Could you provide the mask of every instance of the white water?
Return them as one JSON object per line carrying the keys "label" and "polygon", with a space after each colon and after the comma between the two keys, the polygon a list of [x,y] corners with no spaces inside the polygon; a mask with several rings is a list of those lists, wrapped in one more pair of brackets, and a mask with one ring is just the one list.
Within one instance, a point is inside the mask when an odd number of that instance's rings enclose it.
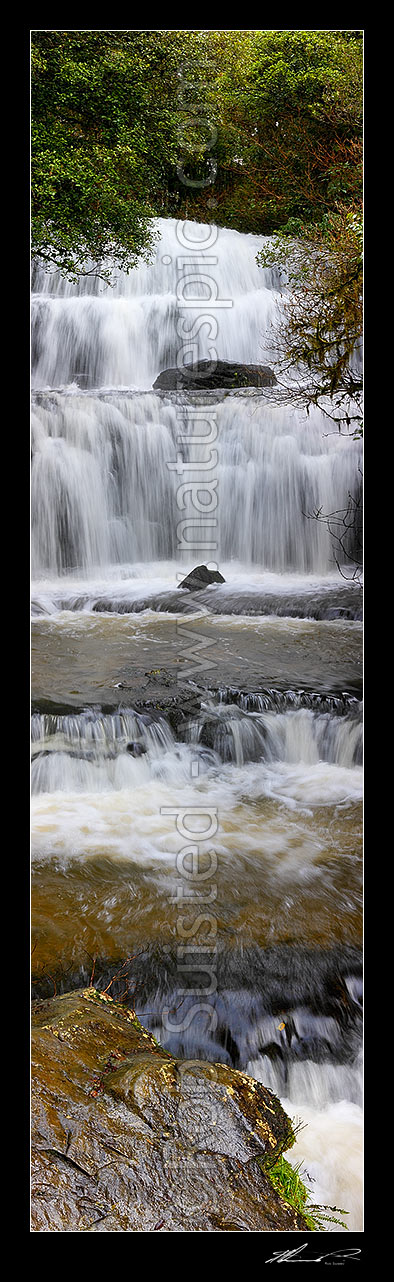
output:
{"label": "white water", "polygon": [[[290,1116],[296,1115],[305,1125],[294,1146],[286,1156],[292,1165],[302,1164],[301,1176],[310,1192],[310,1201],[325,1206],[334,1206],[348,1213],[339,1217],[350,1231],[359,1232],[363,1230],[363,1115],[361,1107],[348,1101],[344,1082],[344,1094],[334,1103],[321,1109],[305,1106],[294,1108],[294,1101],[282,1097],[283,1106]],[[327,1224],[327,1228],[341,1231],[339,1226]]]}
{"label": "white water", "polygon": [[235,558],[248,565],[255,562],[268,571],[329,572],[333,564],[331,541],[325,523],[307,519],[317,506],[327,513],[346,508],[348,492],[358,493],[360,445],[336,434],[322,436],[327,427],[319,410],[307,416],[255,397],[230,396],[208,409],[215,414],[217,463],[210,476],[217,505],[211,524],[200,517],[183,496],[178,500],[181,482],[198,484],[202,504],[208,504],[207,473],[197,465],[210,457],[203,445],[183,446],[183,458],[195,462],[194,470],[179,477],[169,465],[176,462],[180,449],[177,438],[188,435],[188,406],[153,393],[127,397],[63,396],[57,392],[34,406],[32,429],[33,457],[32,484],[32,561],[34,577],[78,568],[90,575],[95,567],[177,557],[177,527],[182,518],[195,518],[186,542],[212,542],[213,554],[220,563]]}
{"label": "white water", "polygon": [[[154,262],[127,275],[113,272],[113,289],[88,276],[73,285],[38,270],[33,294],[32,565],[39,608],[63,628],[67,647],[67,617],[58,611],[74,610],[73,625],[85,633],[98,619],[89,613],[100,596],[127,602],[147,591],[168,591],[196,562],[216,559],[225,576],[224,599],[247,588],[252,594],[325,591],[341,585],[325,524],[306,519],[315,507],[327,512],[345,508],[349,492],[358,495],[361,444],[339,435],[317,409],[309,414],[276,403],[272,392],[207,396],[207,418],[215,421],[217,524],[210,533],[215,549],[188,555],[177,551],[177,523],[190,513],[176,503],[180,485],[190,478],[204,487],[207,446],[193,444],[193,395],[157,394],[151,387],[161,369],[175,365],[181,345],[185,361],[207,358],[214,338],[209,324],[195,326],[196,314],[184,305],[191,293],[208,305],[209,290],[202,277],[184,290],[175,222],[159,220],[160,239]],[[175,856],[182,843],[162,808],[192,805],[216,806],[221,821],[216,845],[221,868],[232,875],[235,895],[241,895],[245,875],[258,869],[260,900],[274,886],[287,907],[301,886],[312,896],[330,886],[329,866],[355,858],[349,846],[349,817],[362,794],[359,717],[300,709],[242,714],[237,706],[215,706],[206,712],[216,725],[213,747],[204,746],[204,716],[187,728],[187,742],[178,743],[164,723],[143,724],[130,708],[111,718],[95,710],[85,716],[34,720],[34,751],[44,753],[33,761],[32,859],[69,868],[76,863],[105,860],[130,867],[131,896],[134,870],[165,897],[176,887]],[[246,1070],[281,1094],[286,1110],[308,1122],[288,1159],[303,1160],[312,1179],[312,1200],[350,1209],[349,1228],[361,1229],[360,1064],[292,1063],[285,1089],[268,1057],[256,1054]],[[218,324],[214,344],[219,359],[272,364],[270,327],[279,303],[277,276],[257,267],[255,257],[263,239],[222,229],[209,254],[218,259],[208,270],[216,282],[218,298],[232,303],[215,313]],[[314,624],[291,620],[291,644],[302,647]],[[168,466],[179,456],[197,462],[192,474],[178,474]],[[140,758],[126,753],[130,740],[148,749]],[[208,229],[189,224],[190,236],[203,241]],[[275,619],[269,627],[286,631],[290,620]],[[243,618],[233,619],[242,649]],[[47,693],[62,697],[61,664],[58,689]],[[255,632],[265,631],[257,614]]]}
{"label": "white water", "polygon": [[[261,1055],[249,1061],[246,1071],[279,1095],[284,1108],[297,1127],[301,1123],[294,1146],[285,1156],[294,1167],[301,1167],[300,1174],[309,1191],[311,1202],[346,1210],[347,1214],[341,1218],[350,1231],[359,1231],[363,1228],[362,1217],[363,1185],[362,1179],[363,1157],[363,1115],[362,1111],[363,1077],[362,1058],[360,1053],[351,1065],[317,1063],[306,1060],[290,1062],[285,1090],[281,1071],[267,1057]],[[330,1039],[333,1035],[332,1020],[325,1018],[312,1020],[304,1010],[291,1013],[297,1033],[302,1036],[308,1028]],[[278,1018],[266,1019],[265,1038],[278,1041]]]}
{"label": "white water", "polygon": [[[358,709],[342,717],[303,708],[285,712],[243,712],[236,706],[208,704],[197,719],[185,727],[184,734],[190,742],[177,742],[164,719],[148,725],[132,712],[122,711],[112,715],[33,716],[33,793],[107,793],[111,791],[120,794],[118,804],[130,805],[134,788],[142,788],[141,803],[151,812],[149,783],[156,783],[154,806],[162,783],[171,792],[189,785],[192,761],[197,761],[201,793],[206,804],[217,804],[227,813],[245,797],[253,801],[269,797],[301,810],[312,805],[338,805],[361,799],[362,773],[359,763],[362,737],[362,725]],[[135,741],[144,748],[144,756],[135,758],[128,755],[127,744]],[[207,724],[213,739],[213,749],[204,744],[204,731]],[[197,787],[186,789],[186,801],[197,800]],[[57,799],[57,814],[61,812],[61,801]]]}
{"label": "white water", "polygon": [[[198,483],[202,513],[208,503],[207,476],[213,485],[212,522],[203,535],[219,562],[233,559],[271,571],[327,574],[333,567],[331,542],[325,524],[307,518],[318,507],[325,513],[346,508],[349,492],[358,495],[361,445],[331,430],[329,421],[315,408],[308,417],[302,410],[276,404],[271,391],[241,395],[208,394],[205,423],[193,417],[196,398],[148,391],[160,370],[168,366],[213,356],[249,363],[268,363],[266,346],[278,301],[274,275],[258,267],[254,258],[264,239],[221,229],[214,247],[215,265],[207,267],[203,256],[193,268],[192,294],[203,307],[208,269],[220,298],[232,304],[216,311],[214,349],[207,325],[200,327],[189,350],[186,334],[196,327],[196,311],[187,309],[188,291],[179,289],[183,278],[175,220],[159,220],[160,239],[154,264],[113,276],[113,289],[84,277],[75,285],[38,271],[33,306],[33,388],[41,390],[34,402],[32,425],[32,561],[34,577],[79,570],[89,577],[96,568],[177,557],[177,523],[197,514],[188,495],[178,498],[182,481]],[[192,472],[177,473],[171,466],[179,458],[196,464]],[[187,224],[196,244],[209,229]],[[200,433],[214,441],[214,446],[192,443]],[[194,528],[187,536],[187,542],[202,540]],[[42,389],[62,389],[43,396]],[[207,474],[206,460],[214,460]]]}
{"label": "white water", "polygon": [[[206,359],[212,343],[214,325],[201,322],[206,298],[208,316],[213,312],[207,304],[213,293],[206,278],[214,280],[219,300],[231,305],[219,309],[220,322],[215,344],[219,359],[251,363],[270,363],[263,345],[264,335],[278,308],[277,274],[256,264],[256,254],[266,238],[243,235],[223,228],[211,249],[197,251],[181,245],[176,233],[177,221],[158,219],[159,240],[152,265],[143,264],[128,274],[118,271],[112,273],[110,286],[90,277],[81,277],[77,284],[64,281],[57,273],[37,272],[34,281],[33,316],[33,387],[57,387],[75,382],[90,387],[125,387],[150,388],[162,369],[175,366],[180,344],[178,324],[180,315],[184,322],[183,340],[185,347],[190,334],[194,360]],[[187,223],[187,237],[196,244],[209,241],[209,228]],[[200,315],[196,326],[196,314],[181,305],[192,297],[201,299]],[[199,266],[189,267],[182,261],[186,258],[197,258]]]}
{"label": "white water", "polygon": [[[242,713],[236,706],[208,704],[198,721],[190,724],[190,744],[177,742],[164,721],[148,724],[132,712],[33,717],[33,752],[48,752],[33,763],[32,852],[36,865],[49,860],[72,871],[80,861],[129,865],[131,890],[139,867],[146,883],[168,906],[180,885],[175,860],[185,841],[174,831],[174,819],[165,812],[168,807],[213,807],[220,819],[214,845],[219,860],[217,908],[220,912],[225,870],[229,874],[235,897],[241,897],[246,875],[252,876],[257,898],[278,892],[286,903],[295,894],[325,894],[325,863],[333,857],[333,839],[340,843],[334,854],[337,861],[350,859],[345,836],[349,813],[362,794],[362,769],[351,764],[361,731],[359,716],[321,714],[303,708],[283,713]],[[362,1073],[360,1056],[346,1064],[306,1060],[290,1062],[285,1089],[281,1070],[266,1056],[256,1054],[244,1069],[278,1094],[290,1118],[305,1123],[287,1157],[294,1164],[302,1163],[301,1175],[310,1190],[310,1201],[347,1210],[344,1220],[350,1230],[362,1230]],[[336,1045],[336,1021],[301,1009],[292,1012],[297,1037],[316,1036]],[[232,742],[234,762],[224,765],[219,755],[198,742],[206,715],[223,725]],[[249,1040],[281,1043],[277,1017],[268,1016],[255,1029],[248,1027]],[[135,759],[125,751],[130,740],[146,746],[147,754]],[[258,749],[263,759],[251,762],[246,759]],[[192,768],[198,763],[198,780],[191,782]],[[111,901],[100,912],[110,917]],[[329,759],[319,759],[318,744]],[[201,818],[191,819],[198,833]]]}

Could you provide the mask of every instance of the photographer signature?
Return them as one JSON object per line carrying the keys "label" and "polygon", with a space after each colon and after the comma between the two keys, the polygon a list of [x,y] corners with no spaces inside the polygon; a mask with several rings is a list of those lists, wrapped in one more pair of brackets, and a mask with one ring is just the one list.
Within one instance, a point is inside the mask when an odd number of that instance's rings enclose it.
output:
{"label": "photographer signature", "polygon": [[337,1250],[311,1257],[304,1257],[301,1261],[300,1256],[305,1249],[307,1242],[299,1247],[292,1250],[288,1250],[275,1252],[265,1263],[294,1262],[306,1262],[343,1263],[347,1260],[358,1259],[361,1253],[361,1248],[349,1248],[341,1250]]}

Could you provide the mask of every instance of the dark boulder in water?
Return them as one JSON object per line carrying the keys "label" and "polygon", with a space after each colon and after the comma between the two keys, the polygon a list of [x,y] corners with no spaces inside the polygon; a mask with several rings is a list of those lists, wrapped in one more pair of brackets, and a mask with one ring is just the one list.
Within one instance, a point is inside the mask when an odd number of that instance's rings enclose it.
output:
{"label": "dark boulder in water", "polygon": [[177,390],[182,389],[197,390],[234,389],[248,387],[262,387],[273,386],[277,381],[273,370],[267,366],[224,361],[211,362],[206,360],[180,368],[169,368],[161,372],[153,385],[154,389],[165,390]]}
{"label": "dark boulder in water", "polygon": [[134,757],[138,757],[145,754],[147,750],[145,746],[139,742],[130,741],[127,745],[126,751]]}
{"label": "dark boulder in water", "polygon": [[222,583],[226,581],[219,571],[209,570],[206,565],[199,565],[192,570],[178,586],[180,588],[185,588],[191,591],[196,591],[204,589],[208,585],[212,583]]}

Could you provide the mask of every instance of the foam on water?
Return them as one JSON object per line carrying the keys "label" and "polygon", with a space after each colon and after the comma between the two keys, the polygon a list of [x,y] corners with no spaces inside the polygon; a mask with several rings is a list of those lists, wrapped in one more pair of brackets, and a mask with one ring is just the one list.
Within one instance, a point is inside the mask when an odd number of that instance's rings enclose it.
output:
{"label": "foam on water", "polygon": [[[311,1202],[325,1206],[338,1208],[347,1212],[342,1218],[340,1214],[336,1217],[342,1219],[348,1230],[355,1232],[363,1232],[363,1109],[346,1097],[322,1109],[304,1105],[295,1107],[293,1101],[287,1098],[282,1099],[283,1106],[291,1118],[295,1116],[306,1126],[298,1135],[294,1146],[285,1156],[294,1167],[302,1162],[301,1177],[309,1190]],[[347,1232],[336,1224],[327,1224],[327,1229],[340,1232]]]}
{"label": "foam on water", "polygon": [[[87,275],[72,283],[37,268],[33,293],[32,536],[33,600],[43,684],[50,673],[48,697],[63,696],[72,667],[71,691],[87,690],[85,636],[93,666],[110,654],[108,687],[121,686],[128,644],[136,638],[142,665],[145,645],[165,645],[160,618],[172,629],[187,611],[190,624],[209,612],[212,635],[226,624],[243,659],[243,629],[253,627],[264,656],[281,653],[282,676],[287,662],[284,650],[311,658],[318,649],[325,672],[342,671],[350,637],[360,637],[358,584],[346,583],[334,564],[334,550],[326,522],[309,519],[313,512],[345,512],[350,494],[357,500],[360,492],[361,443],[329,429],[324,413],[280,404],[274,389],[206,395],[206,426],[214,422],[215,494],[213,552],[180,552],[177,528],[186,511],[179,483],[191,477],[201,498],[206,480],[207,445],[192,442],[201,394],[156,393],[151,386],[162,369],[176,365],[182,339],[187,362],[210,358],[212,328],[195,322],[189,297],[208,303],[206,227],[187,223],[189,246],[181,246],[175,220],[159,220],[153,260],[126,274],[113,270],[111,288]],[[322,910],[319,922],[335,910],[356,917],[357,891],[348,888],[357,858],[359,806],[362,790],[360,709],[351,698],[328,696],[324,706],[306,700],[304,689],[248,693],[228,690],[231,675],[223,678],[222,703],[207,698],[199,715],[187,724],[180,743],[162,717],[144,718],[129,708],[107,716],[98,707],[76,715],[33,718],[32,857],[39,876],[51,865],[70,877],[70,911],[74,870],[109,867],[115,874],[100,910],[112,933],[120,865],[129,879],[126,933],[137,879],[148,896],[169,896],[177,887],[176,856],[184,843],[168,810],[198,807],[194,831],[201,831],[201,810],[213,808],[220,821],[215,843],[224,883],[230,884],[228,931],[247,882],[248,916],[261,901],[267,918],[275,901],[284,920],[284,938],[292,937],[296,896],[301,895],[299,914]],[[281,1037],[265,1014],[265,1028],[248,1023],[248,1072],[278,1092],[288,1113],[306,1123],[287,1159],[305,1164],[313,1201],[347,1208],[349,1229],[361,1230],[361,1069],[358,1054],[340,1058],[334,1018],[294,1011],[299,1036],[320,1036],[327,1061],[296,1057],[286,1066],[259,1051],[260,1042]],[[209,251],[221,307],[215,342],[218,359],[271,364],[273,324],[281,306],[278,274],[259,268],[255,258],[265,239],[220,228]],[[226,582],[199,601],[176,589],[181,578],[205,557],[214,556]],[[195,240],[193,282],[185,286],[181,259]],[[353,557],[359,531],[353,531],[347,550]],[[193,458],[191,474],[176,469]],[[98,700],[103,675],[89,696]],[[245,993],[238,1014],[243,1028]],[[272,686],[279,675],[268,670]]]}

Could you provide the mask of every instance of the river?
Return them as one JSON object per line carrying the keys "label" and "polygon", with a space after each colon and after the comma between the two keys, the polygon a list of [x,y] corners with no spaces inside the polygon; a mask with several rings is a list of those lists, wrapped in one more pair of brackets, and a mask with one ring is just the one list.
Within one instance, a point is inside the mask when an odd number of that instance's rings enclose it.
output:
{"label": "river", "polygon": [[[359,581],[338,568],[326,524],[312,514],[346,510],[348,495],[360,492],[361,443],[335,430],[322,412],[284,404],[272,388],[211,392],[159,392],[152,387],[162,368],[176,366],[182,341],[186,360],[212,359],[212,340],[220,360],[270,364],[270,329],[280,304],[277,276],[255,264],[262,238],[159,219],[157,257],[126,275],[113,271],[111,286],[89,274],[72,283],[37,268],[33,287],[32,544],[32,965],[34,993],[43,996],[94,980],[102,988],[121,970],[113,990],[125,995],[157,1038],[178,1055],[220,1060],[255,1076],[278,1094],[290,1116],[303,1124],[288,1160],[301,1163],[314,1201],[345,1208],[349,1229],[362,1230],[362,605]],[[184,575],[201,561],[219,569],[225,581],[194,595],[178,587]]]}

